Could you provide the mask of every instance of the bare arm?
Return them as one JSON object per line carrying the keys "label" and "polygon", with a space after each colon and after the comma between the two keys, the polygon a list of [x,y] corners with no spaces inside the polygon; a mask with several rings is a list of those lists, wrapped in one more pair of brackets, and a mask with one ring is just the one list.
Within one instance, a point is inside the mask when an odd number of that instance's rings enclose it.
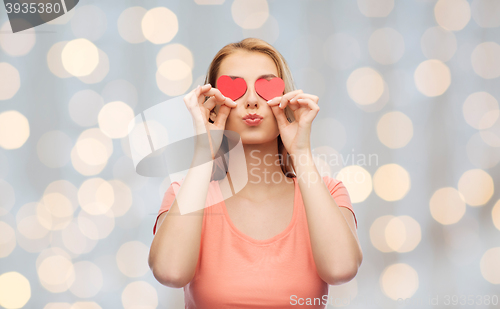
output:
{"label": "bare arm", "polygon": [[[323,181],[312,159],[312,154],[303,154],[302,165],[298,159],[295,164],[298,177],[298,181],[306,211],[312,249],[315,262],[319,276],[330,285],[336,285],[348,282],[356,275],[363,257],[356,231],[353,213],[347,208],[338,206]],[[309,160],[304,160],[305,156]]]}
{"label": "bare arm", "polygon": [[[211,160],[210,162],[190,169],[182,184],[176,197],[169,211],[161,214],[158,220],[156,232],[151,245],[149,256],[149,265],[156,279],[164,285],[177,288],[185,286],[193,278],[198,260],[201,240],[201,234],[203,218],[203,213],[209,186],[213,163]],[[181,215],[179,205],[188,205],[190,209],[194,206],[199,210]]]}
{"label": "bare arm", "polygon": [[[210,182],[215,154],[219,148],[222,138],[221,134],[214,134],[216,138],[209,134],[208,140],[203,133],[208,133],[212,130],[223,130],[230,109],[237,105],[232,100],[223,96],[218,89],[213,88],[208,84],[192,90],[183,100],[193,117],[193,123],[197,133],[196,148],[191,166],[169,211],[160,215],[157,225],[157,229],[151,245],[148,263],[156,279],[164,285],[177,288],[185,286],[194,277],[200,250],[203,215]],[[217,104],[223,104],[220,108],[214,123],[208,123],[209,111]],[[204,102],[204,96],[211,96],[208,100]],[[194,162],[208,162],[200,165]]]}

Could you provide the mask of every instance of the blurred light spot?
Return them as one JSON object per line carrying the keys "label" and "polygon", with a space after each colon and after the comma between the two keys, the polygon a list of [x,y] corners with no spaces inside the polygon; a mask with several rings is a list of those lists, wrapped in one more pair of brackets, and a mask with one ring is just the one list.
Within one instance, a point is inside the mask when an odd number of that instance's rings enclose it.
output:
{"label": "blurred light spot", "polygon": [[[100,128],[93,128],[84,131],[79,136],[71,154],[71,158],[74,168],[80,173],[87,176],[99,174],[107,163],[107,161],[113,152],[113,147],[112,140],[101,132]],[[79,145],[80,141],[84,144]]]}
{"label": "blurred light spot", "polygon": [[126,41],[133,44],[144,42],[146,39],[143,34],[141,26],[142,20],[147,11],[144,7],[137,6],[126,8],[122,13],[121,13],[117,21],[118,31],[121,37]]}
{"label": "blurred light spot", "polygon": [[120,246],[116,255],[116,259],[117,265],[121,272],[128,277],[141,277],[149,271],[148,263],[149,249],[146,245],[139,241],[130,241]]}
{"label": "blurred light spot", "polygon": [[471,4],[472,16],[478,25],[484,28],[492,28],[500,26],[500,1],[496,0],[473,0]]}
{"label": "blurred light spot", "polygon": [[31,239],[39,239],[44,237],[48,234],[49,230],[39,223],[37,216],[37,211],[38,203],[32,202],[24,205],[18,210],[16,215],[17,231],[25,237]]}
{"label": "blurred light spot", "polygon": [[15,204],[15,192],[13,187],[6,181],[2,179],[0,179],[0,216],[3,216],[7,214]]}
{"label": "blurred light spot", "polygon": [[357,203],[362,202],[369,196],[372,191],[373,185],[371,176],[367,170],[360,166],[356,165],[351,165],[345,167],[339,172],[335,178],[342,181],[346,188],[349,193],[350,197],[352,203]]}
{"label": "blurred light spot", "polygon": [[404,299],[412,297],[417,290],[419,285],[419,281],[418,274],[412,267],[404,263],[396,263],[398,264],[393,264],[385,268],[380,278],[380,284],[384,294],[393,300],[400,298]]}
{"label": "blurred light spot", "polygon": [[70,309],[102,309],[100,305],[95,302],[91,301],[79,301],[74,303],[73,303]]}
{"label": "blurred light spot", "polygon": [[484,139],[481,137],[481,133],[477,132],[472,136],[467,143],[466,148],[467,157],[472,164],[479,168],[487,169],[496,166],[500,161],[500,147],[492,147],[486,143]]}
{"label": "blurred light spot", "polygon": [[491,127],[497,120],[500,114],[498,101],[492,95],[487,92],[482,91],[480,92],[475,92],[468,96],[463,105],[463,114],[466,122],[474,128],[480,130],[486,129]]}
{"label": "blurred light spot", "polygon": [[96,139],[92,138],[86,138],[81,140],[77,141],[76,146],[77,152],[79,156],[86,164],[91,165],[98,165],[102,164],[106,162],[108,158],[106,148],[101,142]]}
{"label": "blurred light spot", "polygon": [[91,215],[84,211],[80,211],[77,218],[79,227],[82,233],[87,237],[94,240],[104,239],[111,233],[115,226],[114,216],[111,210],[107,210],[109,211],[104,214],[100,215]]}
{"label": "blurred light spot", "polygon": [[0,306],[7,308],[20,308],[24,307],[31,297],[31,289],[29,280],[26,277],[19,273],[14,271],[10,271],[12,272],[7,272],[0,275]]}
{"label": "blurred light spot", "polygon": [[259,38],[265,41],[270,44],[274,44],[279,36],[279,24],[277,20],[271,15],[269,15],[265,23],[261,27],[254,29],[248,29],[242,28],[243,37],[246,38],[251,37],[255,38]]}
{"label": "blurred light spot", "polygon": [[20,76],[18,71],[15,67],[8,63],[4,62],[0,62],[0,100],[7,100],[13,97],[18,91],[20,87]]}
{"label": "blurred light spot", "polygon": [[119,217],[124,215],[129,210],[131,206],[133,201],[131,188],[121,181],[115,179],[108,182],[112,187],[114,195],[114,202],[111,209],[115,217]]}
{"label": "blurred light spot", "polygon": [[195,0],[195,3],[199,5],[218,5],[223,4],[225,0]]}
{"label": "blurred light spot", "polygon": [[403,113],[398,111],[393,111],[385,114],[381,117],[377,124],[377,135],[380,141],[386,146],[393,149],[401,148],[407,145],[413,136],[413,125],[411,119]]}
{"label": "blurred light spot", "polygon": [[111,138],[122,138],[128,135],[128,125],[134,117],[134,112],[131,107],[124,103],[119,101],[114,101],[116,102],[111,102],[104,105],[98,115],[98,120],[99,126],[102,132],[106,135]]}
{"label": "blurred light spot", "polygon": [[446,188],[441,188],[435,191],[430,200],[429,205],[431,214],[434,219],[441,224],[446,225],[454,224],[458,222],[464,215],[466,211],[465,199],[461,193],[454,188],[450,187],[444,187]]}
{"label": "blurred light spot", "polygon": [[106,53],[104,52],[100,49],[98,49],[99,58],[99,62],[97,66],[91,74],[84,76],[78,77],[81,81],[87,84],[94,84],[102,81],[106,76],[109,72],[110,67],[109,63],[109,59]]}
{"label": "blurred light spot", "polygon": [[80,229],[77,223],[77,219],[73,219],[61,232],[61,235],[64,246],[71,252],[77,255],[88,253],[94,248],[97,243],[97,240],[91,239],[85,236]]}
{"label": "blurred light spot", "polygon": [[[66,13],[56,18],[46,22],[47,24],[56,25],[61,25],[65,24],[70,21],[75,14],[75,10],[73,9]],[[46,14],[48,15],[42,14],[41,13],[42,20],[44,16],[48,16],[46,17],[53,16],[50,14]]]}
{"label": "blurred light spot", "polygon": [[451,75],[450,70],[446,64],[439,60],[435,59],[430,59],[420,63],[415,71],[414,76],[415,83],[418,90],[423,94],[429,97],[433,97],[438,96],[442,94],[447,90],[451,83]]}
{"label": "blurred light spot", "polygon": [[390,27],[386,27],[374,31],[370,37],[368,42],[369,52],[372,58],[379,63],[385,65],[389,64],[393,64],[397,62],[401,59],[403,55],[405,50],[405,46],[403,36],[396,30]]}
{"label": "blurred light spot", "polygon": [[80,298],[89,298],[95,296],[99,292],[103,285],[103,278],[102,273],[98,266],[93,263],[89,261],[80,261],[74,264],[75,279],[70,287],[70,291],[76,296]]}
{"label": "blurred light spot", "polygon": [[75,277],[74,267],[72,261],[68,257],[61,255],[52,255],[44,259],[43,259],[37,269],[38,275],[41,283],[44,288],[53,293],[60,293],[68,290],[68,289],[74,281]]}
{"label": "blurred light spot", "polygon": [[430,59],[437,59],[441,61],[445,62],[451,59],[455,53],[457,49],[457,41],[455,36],[453,32],[445,29],[439,26],[435,26],[427,29],[422,36],[420,41],[422,50],[425,56]]}
{"label": "blurred light spot", "polygon": [[6,257],[11,254],[11,253],[14,249],[16,247],[16,243],[15,230],[8,224],[2,221],[0,221],[0,258],[2,258]]}
{"label": "blurred light spot", "polygon": [[37,204],[37,216],[40,223],[43,227],[49,230],[60,230],[66,227],[73,218],[73,207],[71,201],[64,195],[60,193],[55,192],[51,193],[45,193],[41,200],[41,202]]}
{"label": "blurred light spot", "polygon": [[469,3],[465,0],[439,0],[436,4],[434,8],[434,13],[437,23],[442,27],[448,30],[453,31],[458,31],[463,29],[468,23],[471,17],[471,12]]}
{"label": "blurred light spot", "polygon": [[61,55],[62,63],[65,70],[74,76],[83,76],[90,75],[98,65],[99,61],[99,54],[98,49],[91,41],[81,38],[67,42],[63,48]]}
{"label": "blurred light spot", "polygon": [[379,99],[373,103],[372,103],[368,105],[362,105],[355,102],[356,106],[362,110],[370,113],[377,112],[381,110],[387,104],[391,98],[389,91],[388,83],[384,80],[383,83],[384,87],[383,88],[383,92]]}
{"label": "blurred light spot", "polygon": [[254,0],[250,1],[240,0],[234,0],[231,6],[231,12],[233,19],[237,25],[244,29],[255,29],[261,27],[265,23],[269,16],[269,8],[267,0]]}
{"label": "blurred light spot", "polygon": [[[170,60],[174,60],[174,62],[169,64],[171,65],[164,68],[167,71],[172,70],[175,72],[171,74],[184,74],[181,72],[176,72],[183,69],[185,75],[181,77],[170,77],[168,72],[161,73],[166,77],[172,79],[172,80],[181,79],[187,76],[187,72],[192,70],[194,66],[194,62],[192,53],[190,49],[179,43],[175,43],[164,46],[157,55],[156,60],[157,66],[159,67],[165,62]],[[185,68],[186,64],[190,68],[188,69]]]}
{"label": "blurred light spot", "polygon": [[65,166],[69,162],[71,149],[73,145],[71,138],[62,131],[54,130],[55,131],[50,131],[43,134],[38,141],[37,146],[37,153],[40,160],[43,164],[51,168],[59,168]]}
{"label": "blurred light spot", "polygon": [[492,209],[492,219],[495,226],[499,231],[500,229],[500,198],[495,204],[493,208]]}
{"label": "blurred light spot", "polygon": [[350,281],[344,284],[338,285],[329,285],[328,287],[329,289],[328,296],[330,300],[333,300],[333,305],[331,302],[327,303],[334,307],[345,307],[349,305],[351,300],[354,300],[358,293],[358,286],[356,278],[355,278]]}
{"label": "blurred light spot", "polygon": [[153,309],[157,308],[158,304],[158,297],[157,292],[155,288],[145,281],[134,281],[136,282],[129,283],[124,289],[121,295],[121,299],[124,309],[136,309],[139,303],[142,309]]}
{"label": "blurred light spot", "polygon": [[494,192],[494,188],[493,179],[487,172],[481,169],[472,169],[463,173],[459,180],[458,185],[458,190],[463,196],[466,203],[471,206],[481,206],[485,204],[489,201],[492,196]]}
{"label": "blurred light spot", "polygon": [[[400,253],[409,252],[416,248],[416,246],[420,243],[422,234],[420,224],[416,220],[409,216],[404,215],[397,218],[404,228],[405,240],[401,243],[397,245],[393,244],[391,245],[392,249]],[[388,224],[389,227],[392,227],[392,219]],[[387,227],[386,229],[386,238],[387,236]],[[386,241],[390,244],[389,240]]]}
{"label": "blurred light spot", "polygon": [[[346,140],[346,130],[343,124],[337,120],[331,117],[326,117],[324,118],[318,119],[312,123],[312,127],[311,132],[315,132],[311,134],[311,144],[313,148],[324,146],[328,146],[338,151],[339,151],[345,146]],[[334,135],[327,133],[329,132],[335,132]]]}
{"label": "blurred light spot", "polygon": [[6,21],[0,29],[0,46],[5,53],[11,56],[22,56],[28,54],[32,49],[36,41],[36,35],[33,29],[23,31],[22,34],[17,34],[13,33],[9,21]]}
{"label": "blurred light spot", "polygon": [[[486,130],[482,130],[479,132],[482,139],[485,143],[492,147],[496,147],[496,148],[500,147],[500,121],[497,120],[492,127]],[[494,116],[491,116],[496,118],[499,113],[497,112],[499,111],[495,111],[487,113],[490,114],[494,114]],[[489,118],[488,116],[484,118]]]}
{"label": "blurred light spot", "polygon": [[156,7],[146,12],[143,17],[141,23],[142,30],[144,37],[154,44],[164,44],[170,42],[174,38],[178,31],[178,20],[176,14],[172,12],[172,11],[165,7]]}
{"label": "blurred light spot", "polygon": [[125,80],[115,80],[106,84],[106,85],[102,91],[101,94],[104,101],[106,103],[114,101],[120,101],[125,103],[133,108],[137,105],[138,97],[136,88],[129,82]]}
{"label": "blurred light spot", "polygon": [[394,217],[388,222],[385,228],[385,236],[387,245],[393,250],[395,251],[403,245],[406,240],[406,229],[404,224],[398,217]]}
{"label": "blurred light spot", "polygon": [[371,104],[375,102],[382,96],[384,89],[384,82],[382,76],[378,72],[373,69],[369,67],[365,67],[356,69],[352,72],[347,80],[347,90],[350,98],[357,103],[363,105]]}
{"label": "blurred light spot", "polygon": [[5,149],[17,149],[23,146],[29,137],[30,135],[30,128],[29,123],[26,117],[22,114],[15,110],[11,110],[0,113],[0,147],[3,147]]}
{"label": "blurred light spot", "polygon": [[500,76],[500,45],[495,42],[484,42],[476,46],[471,55],[472,66],[475,73],[482,77],[486,79],[491,79],[496,78]]}
{"label": "blurred light spot", "polygon": [[386,164],[378,168],[373,177],[373,185],[375,192],[378,196],[384,200],[389,201],[396,201],[404,198],[410,189],[411,185],[410,176],[408,172],[404,168],[397,164]]}
{"label": "blurred light spot", "polygon": [[370,228],[370,238],[371,242],[375,248],[382,252],[391,252],[394,250],[387,244],[386,232],[386,228],[388,224],[392,219],[397,217],[391,215],[386,215],[377,218],[372,224]]}
{"label": "blurred light spot", "polygon": [[394,6],[394,0],[357,0],[357,4],[360,11],[364,16],[369,17],[384,17],[388,16],[391,11],[393,10]]}
{"label": "blurred light spot", "polygon": [[75,37],[80,38],[84,38],[93,41],[97,40],[105,33],[107,26],[106,14],[98,7],[93,5],[86,5],[82,6],[75,7],[76,12],[74,16],[71,20],[71,28],[73,33]]}
{"label": "blurred light spot", "polygon": [[390,215],[388,216],[384,216],[377,218],[370,228],[370,237],[373,244],[377,249],[383,252],[389,252],[394,251],[402,253],[412,251],[419,244],[422,237],[422,231],[418,222],[410,216],[403,216],[395,217]]}
{"label": "blurred light spot", "polygon": [[333,69],[338,70],[345,70],[350,68],[356,64],[359,60],[361,56],[360,46],[358,42],[355,38],[348,34],[344,33],[337,33],[328,37],[325,42],[323,47],[324,55],[326,61]]}
{"label": "blurred light spot", "polygon": [[75,93],[71,98],[68,106],[71,119],[77,124],[84,127],[94,126],[99,122],[97,117],[99,112],[104,105],[103,98],[99,94],[92,90],[88,89],[84,90],[81,90]]}
{"label": "blurred light spot", "polygon": [[[177,96],[183,94],[188,90],[192,83],[192,73],[190,70],[186,76],[186,69],[189,68],[187,65],[181,66],[174,66],[172,61],[167,61],[162,64],[158,69],[156,73],[156,81],[158,86],[161,91],[169,96]],[[185,76],[183,79],[177,79],[180,77],[175,76],[174,72],[168,72],[168,68],[175,69],[179,70],[179,73]],[[162,74],[175,78],[175,80],[169,79]],[[181,61],[178,59],[177,63]]]}
{"label": "blurred light spot", "polygon": [[[68,41],[62,41],[53,45],[49,50],[47,54],[47,63],[50,70],[53,74],[60,78],[67,78],[73,76],[64,68],[62,60],[62,52],[64,48]],[[72,12],[73,10],[69,11]]]}
{"label": "blurred light spot", "polygon": [[157,71],[164,77],[169,80],[173,81],[177,81],[182,80],[186,78],[191,75],[191,67],[183,61],[178,59],[170,59],[162,62]]}
{"label": "blurred light spot", "polygon": [[500,260],[500,247],[495,247],[486,251],[482,257],[480,263],[481,273],[484,278],[489,282],[493,284],[500,284],[500,263],[497,262]]}
{"label": "blurred light spot", "polygon": [[115,201],[113,188],[108,182],[101,178],[91,178],[84,181],[80,187],[78,191],[78,197],[79,203],[83,210],[92,215],[105,214],[112,206]]}

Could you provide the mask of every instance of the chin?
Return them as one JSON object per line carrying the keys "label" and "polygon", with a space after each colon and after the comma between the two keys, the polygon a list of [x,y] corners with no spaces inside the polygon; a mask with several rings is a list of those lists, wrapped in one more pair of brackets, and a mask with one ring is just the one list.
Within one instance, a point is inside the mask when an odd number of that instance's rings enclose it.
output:
{"label": "chin", "polygon": [[252,129],[247,128],[249,127],[240,127],[236,128],[231,126],[227,126],[225,130],[230,130],[235,132],[239,134],[243,144],[261,144],[269,142],[276,139],[279,135],[279,131],[277,128],[273,128],[264,126],[258,128]]}

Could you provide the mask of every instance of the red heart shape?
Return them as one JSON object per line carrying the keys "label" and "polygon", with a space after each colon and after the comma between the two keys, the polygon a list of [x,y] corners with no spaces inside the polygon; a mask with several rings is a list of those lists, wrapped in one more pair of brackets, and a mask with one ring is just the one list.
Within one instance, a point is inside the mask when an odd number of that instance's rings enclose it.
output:
{"label": "red heart shape", "polygon": [[255,83],[255,87],[256,91],[260,96],[266,100],[270,100],[278,96],[282,95],[285,88],[284,82],[280,77],[276,77],[269,80],[262,78],[258,79]]}
{"label": "red heart shape", "polygon": [[238,77],[233,80],[230,76],[225,75],[221,75],[218,79],[216,85],[220,92],[225,96],[231,98],[234,102],[245,94],[247,89],[247,85],[244,79]]}

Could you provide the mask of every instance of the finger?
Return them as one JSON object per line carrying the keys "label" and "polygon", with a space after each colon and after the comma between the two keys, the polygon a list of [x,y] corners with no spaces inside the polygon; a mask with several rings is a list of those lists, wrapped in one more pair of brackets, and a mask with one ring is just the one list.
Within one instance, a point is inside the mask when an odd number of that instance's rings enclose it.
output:
{"label": "finger", "polygon": [[224,128],[225,126],[226,121],[231,109],[231,108],[226,105],[224,105],[220,107],[215,120],[214,123],[215,126]]}
{"label": "finger", "polygon": [[212,87],[211,84],[207,84],[203,86],[202,89],[201,93],[202,93],[206,96],[215,96],[218,100],[223,101],[225,98],[224,94],[223,96],[219,89],[215,88]]}
{"label": "finger", "polygon": [[310,108],[311,110],[315,110],[315,111],[319,110],[319,106],[313,100],[309,98],[300,98],[296,100],[297,104],[298,104],[301,106],[306,106]]}
{"label": "finger", "polygon": [[285,107],[289,104],[289,100],[290,100],[294,97],[303,93],[304,92],[300,89],[290,92],[289,92],[282,96],[279,106],[282,109],[287,108]]}
{"label": "finger", "polygon": [[275,105],[271,107],[271,109],[273,112],[277,121],[278,126],[281,127],[285,126],[289,124],[288,120],[283,109],[279,108],[279,106]]}
{"label": "finger", "polygon": [[208,110],[212,110],[216,105],[224,105],[230,107],[228,108],[232,108],[236,107],[237,104],[231,99],[227,97],[224,100],[220,101],[217,100],[216,97],[210,97],[210,98],[203,103],[203,104]]}

